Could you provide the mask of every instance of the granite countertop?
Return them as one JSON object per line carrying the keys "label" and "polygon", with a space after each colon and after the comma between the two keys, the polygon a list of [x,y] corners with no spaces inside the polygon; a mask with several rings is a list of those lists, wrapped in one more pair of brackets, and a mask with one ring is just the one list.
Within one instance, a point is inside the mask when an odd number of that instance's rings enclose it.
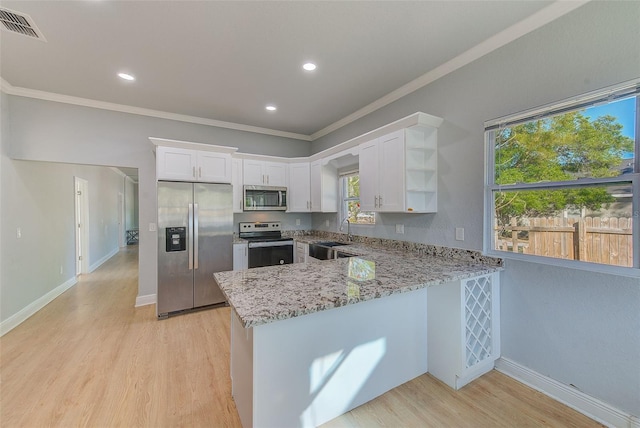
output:
{"label": "granite countertop", "polygon": [[[357,256],[349,258],[274,266],[237,271],[215,273],[214,278],[238,315],[244,327],[248,328],[264,324],[400,293],[407,292],[434,285],[499,271],[503,269],[500,264],[487,263],[483,260],[477,260],[426,254],[414,251],[390,248],[378,248],[360,243],[354,243],[339,249]],[[317,237],[297,237],[296,240],[309,243],[324,240]]]}

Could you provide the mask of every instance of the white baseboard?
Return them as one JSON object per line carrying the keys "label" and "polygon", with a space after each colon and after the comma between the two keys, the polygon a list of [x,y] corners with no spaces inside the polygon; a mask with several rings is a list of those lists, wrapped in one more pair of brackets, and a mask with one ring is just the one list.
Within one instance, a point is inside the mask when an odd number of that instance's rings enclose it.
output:
{"label": "white baseboard", "polygon": [[513,361],[505,358],[501,358],[496,361],[495,369],[539,391],[589,417],[607,426],[619,428],[640,428],[640,419],[636,416],[624,412],[610,405],[560,382],[536,372]]}
{"label": "white baseboard", "polygon": [[108,254],[89,267],[89,273],[91,273],[101,266],[104,263],[119,252],[120,248],[117,247],[114,249]]}
{"label": "white baseboard", "polygon": [[31,303],[15,314],[0,323],[0,336],[2,336],[16,327],[45,306],[57,297],[77,283],[77,278],[74,276],[65,282],[38,299]]}
{"label": "white baseboard", "polygon": [[156,294],[150,294],[152,295],[137,296],[136,300],[135,307],[137,307],[154,304],[156,303]]}

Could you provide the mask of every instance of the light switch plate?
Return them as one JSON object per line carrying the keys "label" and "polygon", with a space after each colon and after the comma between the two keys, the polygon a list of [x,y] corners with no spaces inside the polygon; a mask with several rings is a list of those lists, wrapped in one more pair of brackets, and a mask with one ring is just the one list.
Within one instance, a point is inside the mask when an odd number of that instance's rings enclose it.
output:
{"label": "light switch plate", "polygon": [[149,231],[151,232],[155,232],[157,230],[156,223],[149,223]]}
{"label": "light switch plate", "polygon": [[404,234],[404,224],[396,224],[396,233],[399,234]]}

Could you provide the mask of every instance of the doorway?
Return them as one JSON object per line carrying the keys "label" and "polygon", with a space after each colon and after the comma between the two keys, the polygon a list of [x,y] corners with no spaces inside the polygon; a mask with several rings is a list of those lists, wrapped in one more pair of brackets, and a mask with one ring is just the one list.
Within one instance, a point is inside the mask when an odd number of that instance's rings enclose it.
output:
{"label": "doorway", "polygon": [[88,192],[88,181],[74,175],[75,224],[76,234],[76,255],[75,259],[76,263],[76,275],[89,273],[88,260],[89,236],[89,229],[88,231],[89,221]]}

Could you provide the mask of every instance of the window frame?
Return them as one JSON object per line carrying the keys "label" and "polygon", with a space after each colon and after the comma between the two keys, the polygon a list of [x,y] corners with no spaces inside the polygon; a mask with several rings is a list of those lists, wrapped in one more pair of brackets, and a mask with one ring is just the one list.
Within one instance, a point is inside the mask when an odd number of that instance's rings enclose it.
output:
{"label": "window frame", "polygon": [[[360,175],[359,170],[351,170],[353,171],[344,172],[339,174],[338,179],[340,203],[340,208],[338,214],[338,229],[343,226],[348,214],[348,208],[347,206],[348,202],[356,201],[360,202],[360,195],[356,198],[347,196],[346,191],[347,188],[346,179],[351,176]],[[376,221],[375,212],[372,212],[374,216],[374,221],[371,223],[351,223],[351,227],[358,226],[356,227],[363,226],[367,227],[370,226],[375,226]]]}
{"label": "window frame", "polygon": [[[632,277],[640,277],[640,129],[640,78],[632,81],[576,97],[485,122],[485,166],[483,254],[490,256],[562,267]],[[633,267],[627,267],[527,254],[516,253],[495,249],[494,235],[495,203],[494,192],[520,190],[540,190],[578,188],[600,184],[604,185],[629,181],[632,188],[632,217]],[[584,178],[568,181],[552,182],[520,183],[504,185],[495,184],[495,136],[498,129],[577,110],[584,109],[596,105],[612,102],[635,95],[636,103],[636,120],[634,158],[634,172],[610,178]]]}

